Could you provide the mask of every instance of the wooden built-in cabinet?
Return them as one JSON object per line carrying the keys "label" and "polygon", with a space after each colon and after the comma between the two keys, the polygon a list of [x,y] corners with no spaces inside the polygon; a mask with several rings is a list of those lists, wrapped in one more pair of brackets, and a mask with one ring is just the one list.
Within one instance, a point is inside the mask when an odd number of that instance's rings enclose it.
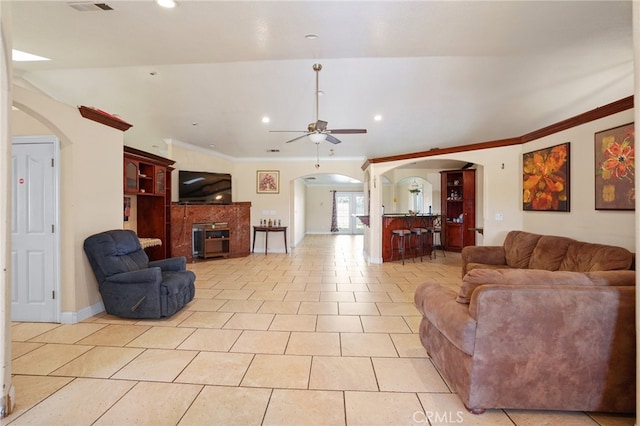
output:
{"label": "wooden built-in cabinet", "polygon": [[475,169],[466,169],[464,170],[457,170],[441,171],[441,200],[443,220],[442,221],[442,234],[445,250],[452,251],[461,251],[464,246],[475,245]]}
{"label": "wooden built-in cabinet", "polygon": [[125,146],[124,151],[124,196],[135,196],[137,200],[136,218],[137,226],[136,231],[139,237],[152,238],[157,238],[162,241],[162,245],[148,248],[146,250],[151,260],[167,258],[170,251],[171,225],[170,215],[171,201],[171,174],[174,161],[160,156]]}

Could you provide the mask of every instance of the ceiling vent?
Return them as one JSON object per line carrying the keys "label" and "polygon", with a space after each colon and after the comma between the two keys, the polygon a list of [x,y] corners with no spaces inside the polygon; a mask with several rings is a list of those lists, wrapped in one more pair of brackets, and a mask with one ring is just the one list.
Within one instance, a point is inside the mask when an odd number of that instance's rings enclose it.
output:
{"label": "ceiling vent", "polygon": [[109,11],[114,9],[112,7],[105,3],[81,2],[71,2],[67,3],[70,7],[76,10],[81,12],[100,11]]}

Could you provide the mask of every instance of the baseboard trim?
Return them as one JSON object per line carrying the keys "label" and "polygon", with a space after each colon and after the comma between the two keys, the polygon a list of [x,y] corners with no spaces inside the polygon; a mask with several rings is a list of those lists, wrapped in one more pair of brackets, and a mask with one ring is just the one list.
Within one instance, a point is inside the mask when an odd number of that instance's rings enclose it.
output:
{"label": "baseboard trim", "polygon": [[60,322],[64,324],[74,324],[84,320],[105,311],[104,305],[101,301],[93,305],[87,307],[75,312],[61,312]]}

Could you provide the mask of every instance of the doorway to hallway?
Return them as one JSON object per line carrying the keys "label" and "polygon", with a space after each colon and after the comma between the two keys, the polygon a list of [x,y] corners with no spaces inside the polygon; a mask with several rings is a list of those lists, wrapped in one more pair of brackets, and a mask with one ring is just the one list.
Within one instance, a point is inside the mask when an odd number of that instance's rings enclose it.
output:
{"label": "doorway to hallway", "polygon": [[365,214],[364,201],[364,192],[342,192],[336,191],[336,211],[338,228],[340,234],[360,234],[364,232],[364,226],[362,223],[356,216]]}

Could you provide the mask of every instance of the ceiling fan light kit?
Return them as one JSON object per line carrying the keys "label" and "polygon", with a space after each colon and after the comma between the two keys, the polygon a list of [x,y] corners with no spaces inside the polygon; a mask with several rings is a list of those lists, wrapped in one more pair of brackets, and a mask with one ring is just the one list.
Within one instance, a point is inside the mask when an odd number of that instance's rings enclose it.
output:
{"label": "ceiling fan light kit", "polygon": [[317,133],[315,132],[308,135],[308,136],[311,141],[317,144],[318,144],[326,140],[327,138],[327,134],[325,133]]}
{"label": "ceiling fan light kit", "polygon": [[[340,140],[333,136],[333,134],[362,134],[367,133],[367,129],[327,129],[328,122],[319,119],[319,95],[322,93],[319,89],[319,73],[322,69],[322,64],[314,64],[312,68],[316,74],[315,87],[315,103],[316,121],[307,125],[307,131],[272,130],[269,132],[297,132],[304,133],[304,135],[296,137],[286,142],[289,143],[308,137],[311,141],[317,145],[317,151],[319,151],[319,144],[324,141],[334,144],[342,143]],[[318,156],[318,162],[314,166],[319,169],[319,154]]]}

